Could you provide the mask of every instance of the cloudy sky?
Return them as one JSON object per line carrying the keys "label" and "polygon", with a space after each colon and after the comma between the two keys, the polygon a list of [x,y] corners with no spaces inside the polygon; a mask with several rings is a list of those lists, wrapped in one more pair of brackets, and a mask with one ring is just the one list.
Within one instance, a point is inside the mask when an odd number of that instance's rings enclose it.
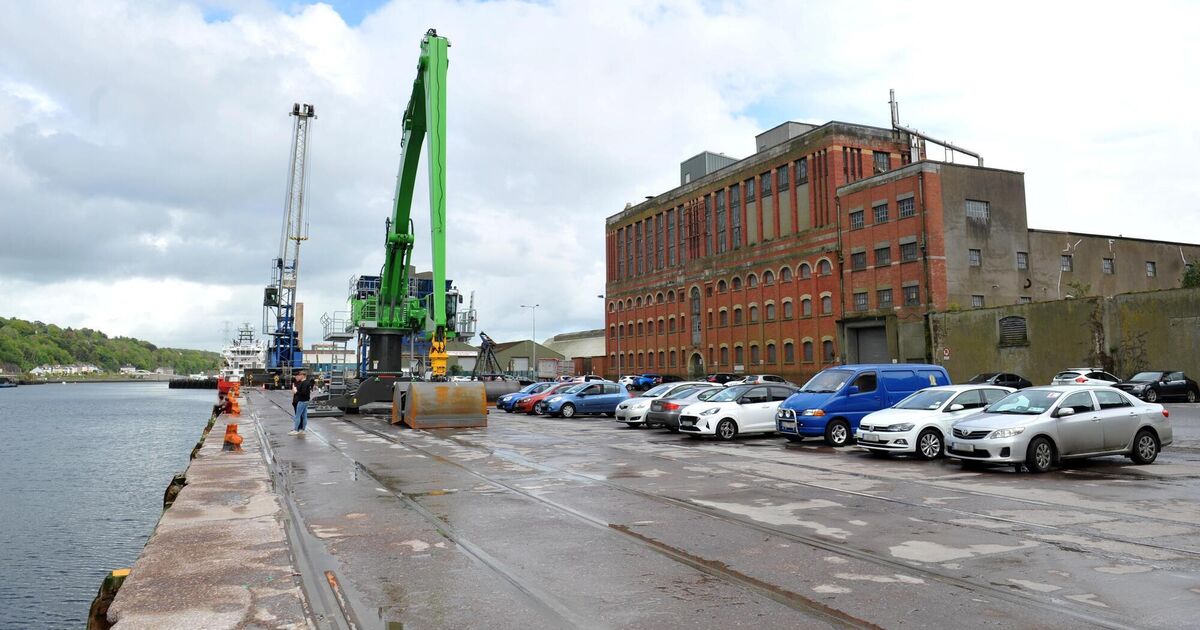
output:
{"label": "cloudy sky", "polygon": [[[530,336],[531,316],[518,305],[537,303],[537,337],[602,325],[604,217],[678,183],[678,161],[707,149],[741,157],[753,151],[753,135],[786,119],[818,123],[834,119],[886,126],[888,88],[896,88],[904,123],[982,153],[989,166],[1024,171],[1031,226],[1200,242],[1200,118],[1200,57],[1193,49],[1197,4],[1005,3],[856,3],[695,1],[443,2],[136,1],[0,2],[0,314],[141,337],[161,345],[218,349],[224,323],[261,322],[261,293],[279,246],[293,101],[315,104],[309,196],[310,239],[303,244],[299,296],[306,305],[306,342],[317,340],[321,312],[343,309],[350,276],[378,272],[399,153],[400,117],[409,95],[421,36],[431,26],[450,39],[449,114],[449,274],[468,294],[474,290],[482,330],[501,340]],[[415,208],[418,266],[428,266],[427,204],[422,190]]]}

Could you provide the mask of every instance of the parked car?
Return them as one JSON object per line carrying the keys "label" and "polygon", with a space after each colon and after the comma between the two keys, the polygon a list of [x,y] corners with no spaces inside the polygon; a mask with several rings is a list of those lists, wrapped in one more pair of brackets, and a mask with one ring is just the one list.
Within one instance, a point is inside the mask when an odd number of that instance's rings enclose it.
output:
{"label": "parked car", "polygon": [[951,384],[949,376],[942,366],[922,364],[862,364],[829,368],[817,374],[796,393],[781,405],[776,420],[777,430],[796,443],[806,437],[823,437],[829,445],[840,447],[851,442],[861,419],[869,413],[890,407],[917,391],[926,387]]}
{"label": "parked car", "polygon": [[1056,374],[1049,385],[1115,385],[1122,380],[1118,377],[1106,372],[1099,368],[1070,368]]}
{"label": "parked car", "polygon": [[797,389],[799,386],[777,375],[766,374],[764,375],[746,375],[740,382],[743,384],[783,384]]}
{"label": "parked car", "polygon": [[601,414],[614,415],[618,404],[629,398],[629,392],[621,384],[610,382],[575,383],[575,386],[550,396],[543,401],[544,413],[549,415],[570,418],[580,414]]}
{"label": "parked car", "polygon": [[606,381],[608,380],[599,375],[591,374],[579,376],[571,377],[566,377],[568,381],[577,383],[584,382]]}
{"label": "parked car", "polygon": [[514,410],[519,413],[525,413],[529,415],[540,413],[539,408],[546,398],[553,394],[561,392],[578,385],[578,383],[569,382],[565,383],[554,383],[548,388],[538,393],[533,394],[517,400],[514,404]]}
{"label": "parked car", "polygon": [[780,404],[796,391],[794,387],[778,384],[766,385],[742,385],[726,386],[707,400],[689,405],[681,411],[679,418],[679,431],[695,435],[713,435],[722,440],[730,440],[740,434],[755,433],[770,433],[775,431],[774,416]]}
{"label": "parked car", "polygon": [[952,435],[947,442],[947,455],[968,462],[1011,464],[1040,474],[1064,459],[1120,454],[1128,456],[1137,464],[1150,464],[1155,460],[1161,448],[1169,446],[1173,438],[1168,411],[1158,404],[1143,402],[1115,388],[1085,385],[1030,388],[1016,392],[953,425]]}
{"label": "parked car", "polygon": [[970,384],[982,384],[993,385],[1015,389],[1021,389],[1032,386],[1032,382],[1025,378],[1017,374],[996,372],[985,372],[974,376],[965,383]]}
{"label": "parked car", "polygon": [[1119,389],[1149,402],[1155,402],[1162,398],[1176,397],[1183,398],[1192,403],[1200,399],[1200,385],[1180,371],[1152,371],[1148,372],[1140,372],[1127,380],[1114,386]]}
{"label": "parked car", "polygon": [[634,377],[632,389],[646,390],[655,385],[660,375],[655,373],[647,373]]}
{"label": "parked car", "polygon": [[743,378],[738,375],[730,373],[714,373],[706,376],[706,380],[711,383],[724,384],[733,381]]}
{"label": "parked car", "polygon": [[518,401],[526,397],[545,391],[554,385],[554,383],[548,382],[540,382],[526,386],[517,392],[500,396],[497,400],[496,404],[496,408],[511,413],[515,412],[515,407]]}
{"label": "parked car", "polygon": [[651,402],[646,414],[646,424],[663,426],[673,433],[679,433],[679,416],[683,409],[694,402],[705,401],[725,388],[716,383],[707,383],[701,386],[690,385],[665,396],[661,396]]}
{"label": "parked car", "polygon": [[628,389],[632,389],[639,376],[635,375],[627,375],[619,378],[617,382],[624,386]]}
{"label": "parked car", "polygon": [[715,384],[704,382],[685,382],[665,383],[655,386],[638,396],[624,401],[618,404],[615,417],[617,422],[623,422],[630,426],[652,426],[646,416],[653,400],[661,397],[670,395],[680,390],[698,387],[716,388]]}
{"label": "parked car", "polygon": [[922,459],[929,460],[943,456],[947,437],[951,435],[952,424],[1003,398],[1015,390],[1011,388],[975,385],[950,385],[930,387],[917,391],[890,408],[870,413],[861,420],[855,436],[858,446],[874,453],[912,453]]}

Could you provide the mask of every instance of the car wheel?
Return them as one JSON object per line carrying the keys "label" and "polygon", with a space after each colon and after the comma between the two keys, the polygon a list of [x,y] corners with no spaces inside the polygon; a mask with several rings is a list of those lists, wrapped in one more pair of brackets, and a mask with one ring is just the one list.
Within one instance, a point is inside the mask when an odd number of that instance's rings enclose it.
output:
{"label": "car wheel", "polygon": [[565,403],[560,410],[560,415],[565,418],[573,418],[576,414],[576,410],[573,404],[569,403]]}
{"label": "car wheel", "polygon": [[917,438],[916,451],[919,458],[926,460],[931,460],[942,456],[944,446],[942,437],[938,431],[931,428],[922,431]]}
{"label": "car wheel", "polygon": [[1153,403],[1158,400],[1158,396],[1157,391],[1151,388],[1146,390],[1145,397],[1145,401]]}
{"label": "car wheel", "polygon": [[1141,465],[1147,465],[1152,463],[1156,460],[1159,450],[1159,444],[1158,440],[1152,432],[1144,429],[1135,436],[1130,456],[1134,463]]}
{"label": "car wheel", "polygon": [[732,440],[737,434],[737,427],[735,422],[729,419],[725,419],[719,422],[715,430],[715,433],[718,438],[725,441]]}
{"label": "car wheel", "polygon": [[1187,401],[1190,403],[1195,403],[1198,399],[1196,390],[1189,390],[1187,396]]}
{"label": "car wheel", "polygon": [[838,419],[829,423],[825,432],[825,442],[831,446],[838,447],[843,447],[850,443],[851,437],[849,424],[844,420]]}
{"label": "car wheel", "polygon": [[804,438],[802,436],[792,435],[785,435],[787,440],[792,443],[798,443],[802,442]]}
{"label": "car wheel", "polygon": [[1027,450],[1026,465],[1030,472],[1035,473],[1043,473],[1049,470],[1054,461],[1055,451],[1054,447],[1050,440],[1044,437],[1038,437],[1031,442]]}

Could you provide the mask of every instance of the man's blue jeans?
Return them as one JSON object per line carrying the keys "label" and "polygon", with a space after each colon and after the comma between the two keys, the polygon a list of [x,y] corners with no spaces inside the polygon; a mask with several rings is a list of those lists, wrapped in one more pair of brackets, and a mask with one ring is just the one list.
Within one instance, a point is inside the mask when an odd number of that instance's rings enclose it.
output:
{"label": "man's blue jeans", "polygon": [[297,403],[294,420],[294,430],[301,431],[306,429],[307,419],[308,401],[300,401]]}

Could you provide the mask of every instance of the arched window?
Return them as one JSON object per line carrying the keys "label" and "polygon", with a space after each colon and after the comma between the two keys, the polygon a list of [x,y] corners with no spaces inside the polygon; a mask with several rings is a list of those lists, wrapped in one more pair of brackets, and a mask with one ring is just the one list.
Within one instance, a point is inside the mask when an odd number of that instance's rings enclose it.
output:
{"label": "arched window", "polygon": [[644,329],[644,323],[640,321],[637,324],[637,335],[641,336],[645,334]]}
{"label": "arched window", "polygon": [[675,368],[677,365],[677,354],[675,350],[671,350],[669,354],[670,366],[671,368]]}
{"label": "arched window", "polygon": [[733,290],[741,290],[742,286],[742,281],[740,277],[736,276],[731,280]]}
{"label": "arched window", "polygon": [[743,310],[740,308],[735,308],[733,312],[733,325],[739,325],[743,323]]}
{"label": "arched window", "polygon": [[714,325],[714,315],[712,311],[707,312],[707,324],[708,328],[712,328]]}
{"label": "arched window", "polygon": [[821,298],[822,310],[822,314],[832,314],[832,300],[831,296],[824,296]]}
{"label": "arched window", "polygon": [[715,349],[709,346],[708,353],[708,361],[709,365],[714,365],[716,357],[715,356]]}
{"label": "arched window", "polygon": [[664,302],[664,293],[660,292],[656,294],[655,299],[655,303],[660,304]]}
{"label": "arched window", "polygon": [[619,324],[617,328],[618,330],[618,335],[625,336],[625,328],[624,324]]}
{"label": "arched window", "polygon": [[666,367],[664,359],[665,359],[665,355],[664,351],[658,351],[658,366],[660,369]]}
{"label": "arched window", "polygon": [[669,303],[674,303],[675,301],[675,294],[674,290],[669,290],[667,294],[667,299]]}
{"label": "arched window", "polygon": [[660,317],[658,321],[657,328],[657,334],[661,335],[666,333],[666,329],[664,325],[665,323],[664,319]]}
{"label": "arched window", "polygon": [[624,367],[631,368],[634,366],[634,352],[628,352],[626,358],[626,363]]}
{"label": "arched window", "polygon": [[754,288],[758,286],[758,280],[755,274],[752,273],[746,276],[746,282],[747,288]]}
{"label": "arched window", "polygon": [[809,363],[813,362],[813,343],[810,341],[805,341],[802,345],[802,360]]}
{"label": "arched window", "polygon": [[775,281],[774,273],[772,271],[768,270],[763,273],[763,285],[773,285]]}
{"label": "arched window", "polygon": [[611,301],[608,304],[608,310],[610,313],[615,311],[616,307],[616,303]]}
{"label": "arched window", "polygon": [[811,266],[807,263],[801,263],[798,270],[798,274],[801,279],[807,279],[811,278]]}
{"label": "arched window", "polygon": [[632,309],[633,307],[633,300],[632,298],[628,298],[627,297],[625,306],[626,310]]}
{"label": "arched window", "polygon": [[808,298],[804,298],[801,303],[802,305],[802,317],[810,317],[812,314],[812,301]]}
{"label": "arched window", "polygon": [[767,321],[774,321],[776,317],[776,305],[772,303],[765,304],[765,317]]}
{"label": "arched window", "polygon": [[784,319],[792,319],[794,316],[794,309],[793,302],[789,300],[783,303],[783,315]]}
{"label": "arched window", "polygon": [[749,307],[749,320],[752,324],[758,322],[759,314],[759,310],[757,306],[753,305]]}
{"label": "arched window", "polygon": [[729,349],[727,346],[720,349],[720,365],[729,365]]}
{"label": "arched window", "polygon": [[734,350],[734,363],[740,365],[744,365],[744,348],[741,346],[736,346]]}
{"label": "arched window", "polygon": [[727,282],[722,278],[717,285],[717,289],[719,293],[725,293],[728,288]]}
{"label": "arched window", "polygon": [[640,297],[636,298],[635,303],[636,307],[640,308],[642,305],[642,298],[639,296]]}
{"label": "arched window", "polygon": [[668,333],[676,333],[676,321],[673,316],[668,319]]}
{"label": "arched window", "polygon": [[791,364],[795,362],[794,349],[794,344],[790,342],[786,342],[784,345],[784,363]]}
{"label": "arched window", "polygon": [[652,369],[655,367],[655,356],[653,351],[647,353],[647,368]]}
{"label": "arched window", "polygon": [[750,359],[751,365],[756,366],[761,363],[761,354],[760,347],[756,345],[752,345],[750,348]]}
{"label": "arched window", "polygon": [[641,351],[637,355],[637,367],[639,368],[643,368],[644,366],[644,355]]}
{"label": "arched window", "polygon": [[818,275],[829,275],[832,273],[832,269],[830,261],[823,258],[818,264]]}
{"label": "arched window", "polygon": [[617,361],[617,356],[614,352],[609,355],[609,366],[615,366]]}
{"label": "arched window", "polygon": [[653,295],[649,294],[648,293],[645,297],[645,304],[647,307],[652,305],[654,303],[653,299]]}
{"label": "arched window", "polygon": [[828,363],[834,361],[834,349],[832,340],[824,340],[822,344],[823,362]]}
{"label": "arched window", "polygon": [[729,314],[727,310],[721,310],[719,313],[719,324],[721,327],[725,327],[729,325]]}
{"label": "arched window", "polygon": [[780,271],[780,282],[787,282],[793,280],[792,271],[790,267],[783,267]]}
{"label": "arched window", "polygon": [[609,336],[615,338],[616,334],[617,326],[615,325],[610,325],[609,328]]}
{"label": "arched window", "polygon": [[776,345],[772,343],[768,343],[766,347],[766,362],[773,365],[777,363],[777,356]]}
{"label": "arched window", "polygon": [[701,296],[699,288],[693,287],[691,291],[691,305],[692,327],[692,345],[699,345],[701,342],[702,331],[701,326]]}

